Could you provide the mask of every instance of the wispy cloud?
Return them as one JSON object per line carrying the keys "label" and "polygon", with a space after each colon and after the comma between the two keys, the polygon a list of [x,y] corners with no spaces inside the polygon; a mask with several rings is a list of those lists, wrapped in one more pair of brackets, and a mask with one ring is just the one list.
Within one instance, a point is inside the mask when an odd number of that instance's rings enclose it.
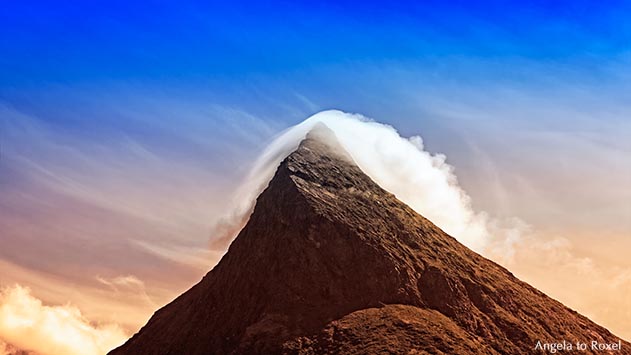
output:
{"label": "wispy cloud", "polygon": [[116,294],[125,293],[133,293],[146,300],[147,304],[153,309],[157,309],[160,305],[153,301],[147,292],[145,283],[133,275],[125,275],[123,276],[118,276],[111,278],[107,278],[99,276],[96,276],[96,280],[100,283],[112,289]]}

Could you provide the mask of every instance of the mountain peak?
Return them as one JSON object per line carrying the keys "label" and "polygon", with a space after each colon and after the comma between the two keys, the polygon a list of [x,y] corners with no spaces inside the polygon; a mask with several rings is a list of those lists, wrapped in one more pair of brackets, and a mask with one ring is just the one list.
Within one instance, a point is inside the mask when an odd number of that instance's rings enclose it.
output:
{"label": "mountain peak", "polygon": [[282,162],[278,171],[287,170],[299,187],[308,188],[308,183],[313,188],[335,189],[340,190],[346,189],[359,190],[375,190],[382,194],[388,194],[362,172],[348,152],[342,147],[333,131],[322,123],[318,123],[309,132],[296,150],[292,153]]}
{"label": "mountain peak", "polygon": [[265,191],[259,196],[250,219],[219,263],[196,285],[156,313],[140,331],[111,354],[278,354],[437,353],[480,354],[519,354],[532,352],[537,342],[581,341],[618,342],[617,338],[606,330],[514,277],[510,272],[467,248],[372,181],[353,161],[325,125],[317,125],[307,136],[297,149],[281,163]]}

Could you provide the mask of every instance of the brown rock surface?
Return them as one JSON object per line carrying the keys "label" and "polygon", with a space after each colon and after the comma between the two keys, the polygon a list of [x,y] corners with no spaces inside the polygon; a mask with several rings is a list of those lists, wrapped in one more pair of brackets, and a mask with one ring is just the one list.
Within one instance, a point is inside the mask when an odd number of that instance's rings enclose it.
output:
{"label": "brown rock surface", "polygon": [[[537,342],[583,341],[618,342],[618,338],[607,330],[516,278],[504,268],[470,250],[380,187],[361,171],[341,148],[321,137],[330,134],[321,129],[303,141],[299,148],[282,162],[270,184],[259,197],[252,215],[219,264],[195,286],[155,313],[148,323],[125,344],[110,354],[418,354],[518,354],[539,353],[533,350]],[[614,354],[631,354],[631,344],[622,341],[622,349]],[[606,353],[585,351],[580,354]]]}

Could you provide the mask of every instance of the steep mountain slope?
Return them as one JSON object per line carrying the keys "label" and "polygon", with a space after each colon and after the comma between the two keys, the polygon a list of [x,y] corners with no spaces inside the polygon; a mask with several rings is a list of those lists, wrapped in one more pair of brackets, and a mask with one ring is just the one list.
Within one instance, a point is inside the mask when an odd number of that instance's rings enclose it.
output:
{"label": "steep mountain slope", "polygon": [[[260,195],[250,219],[219,264],[196,285],[156,313],[145,326],[124,345],[110,354],[377,354],[516,354],[533,353],[537,342],[586,342],[617,343],[618,339],[606,330],[514,277],[509,271],[471,251],[381,188],[362,172],[333,140],[332,132],[320,127],[303,141],[298,149],[282,162],[266,190]],[[631,354],[631,345],[622,341],[622,349],[615,354]]]}

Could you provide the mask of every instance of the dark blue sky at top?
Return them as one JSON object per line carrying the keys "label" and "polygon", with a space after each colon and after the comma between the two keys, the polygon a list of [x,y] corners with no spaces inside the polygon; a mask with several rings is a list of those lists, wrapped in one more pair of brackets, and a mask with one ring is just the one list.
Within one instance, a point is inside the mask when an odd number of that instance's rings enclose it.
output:
{"label": "dark blue sky at top", "polygon": [[5,1],[0,12],[0,75],[2,88],[41,83],[65,83],[135,79],[161,82],[194,80],[201,81],[240,79],[253,74],[280,74],[339,63],[365,62],[378,64],[385,61],[412,61],[428,57],[461,56],[484,58],[523,57],[536,60],[574,60],[597,61],[628,50],[631,37],[629,21],[631,6],[618,1],[497,1],[475,2],[471,1],[371,2],[224,2],[112,1],[108,2],[60,1]]}

